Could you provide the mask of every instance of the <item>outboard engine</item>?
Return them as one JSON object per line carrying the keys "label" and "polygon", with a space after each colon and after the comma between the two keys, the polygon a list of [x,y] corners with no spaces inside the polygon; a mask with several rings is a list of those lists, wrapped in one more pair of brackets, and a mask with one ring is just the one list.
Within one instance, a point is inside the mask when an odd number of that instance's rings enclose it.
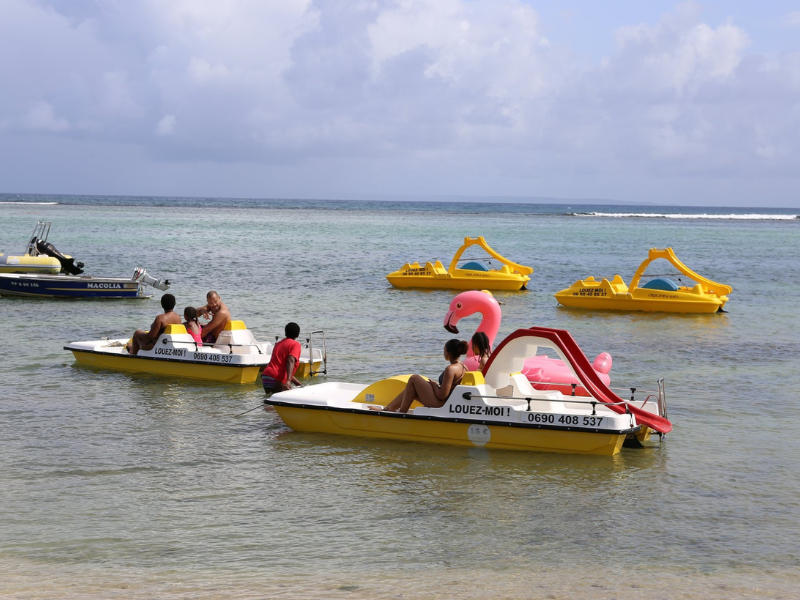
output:
{"label": "outboard engine", "polygon": [[78,275],[82,273],[84,264],[81,262],[75,263],[74,258],[68,258],[62,254],[50,243],[40,239],[37,239],[35,243],[36,250],[40,253],[57,259],[61,264],[62,270],[73,275]]}
{"label": "outboard engine", "polygon": [[169,280],[165,279],[156,279],[148,274],[144,268],[137,267],[132,277],[132,281],[146,285],[149,285],[165,292],[169,288],[170,284]]}

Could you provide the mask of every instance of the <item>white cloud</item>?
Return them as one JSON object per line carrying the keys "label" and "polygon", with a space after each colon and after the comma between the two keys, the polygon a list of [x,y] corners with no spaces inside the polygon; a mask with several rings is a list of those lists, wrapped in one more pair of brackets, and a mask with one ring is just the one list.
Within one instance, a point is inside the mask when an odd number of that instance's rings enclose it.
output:
{"label": "white cloud", "polygon": [[48,102],[40,101],[30,108],[24,116],[21,123],[23,127],[31,130],[51,132],[62,132],[70,130],[69,122],[62,117],[56,116],[54,108]]}
{"label": "white cloud", "polygon": [[782,26],[789,28],[793,28],[800,27],[800,11],[795,11],[782,16],[780,20]]}
{"label": "white cloud", "polygon": [[676,14],[666,16],[655,26],[641,25],[620,27],[615,34],[620,53],[613,59],[618,71],[617,75],[630,78],[653,89],[670,88],[677,92],[683,92],[688,87],[696,87],[714,80],[731,78],[742,59],[744,49],[751,43],[745,31],[728,22],[715,28],[697,21],[698,15],[695,5],[688,3],[680,6]]}
{"label": "white cloud", "polygon": [[155,131],[156,135],[161,136],[166,136],[174,134],[176,126],[176,119],[174,115],[165,115],[158,123]]}

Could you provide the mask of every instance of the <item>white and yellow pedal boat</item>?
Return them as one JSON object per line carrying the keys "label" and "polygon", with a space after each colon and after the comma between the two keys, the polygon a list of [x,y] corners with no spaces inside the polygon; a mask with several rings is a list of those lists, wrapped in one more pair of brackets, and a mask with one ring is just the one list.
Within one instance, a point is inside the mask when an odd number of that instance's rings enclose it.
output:
{"label": "white and yellow pedal boat", "polygon": [[[387,275],[387,280],[394,286],[400,288],[421,288],[471,290],[516,290],[525,289],[534,268],[515,263],[500,255],[491,248],[482,236],[475,238],[466,237],[463,244],[456,252],[447,270],[439,260],[421,265],[417,262],[405,264],[398,270]],[[492,257],[502,264],[497,268],[487,259],[460,259],[466,249],[475,245],[480,246]]]}
{"label": "white and yellow pedal boat", "polygon": [[[94,367],[231,383],[253,383],[271,358],[273,345],[268,342],[259,343],[241,320],[236,320],[228,323],[213,345],[198,345],[182,325],[168,325],[151,350],[140,350],[136,356],[129,355],[125,349],[126,339],[73,342],[63,348],[72,351],[77,363]],[[323,340],[323,348],[315,348],[307,342],[301,352],[300,363],[296,375],[302,378],[325,372],[326,356]]]}
{"label": "white and yellow pedal boat", "polygon": [[[409,375],[393,377],[368,385],[333,382],[299,388],[273,395],[266,400],[289,427],[297,431],[331,433],[365,437],[504,449],[607,455],[617,454],[627,438],[642,442],[654,431],[664,434],[672,429],[665,417],[666,403],[663,385],[659,385],[659,392],[639,403],[626,401],[610,391],[596,375],[568,332],[546,328],[518,329],[502,342],[494,352],[483,373],[468,372],[441,408],[429,408],[415,402],[406,414],[380,410],[404,389]],[[572,368],[590,393],[589,397],[567,396],[556,390],[535,390],[520,372],[526,358],[536,353],[538,347],[552,348]]]}
{"label": "white and yellow pedal boat", "polygon": [[[641,263],[628,286],[618,274],[611,279],[605,278],[598,280],[593,277],[577,281],[569,288],[559,291],[554,295],[560,304],[569,307],[587,309],[629,311],[687,313],[714,313],[722,311],[732,290],[730,286],[717,283],[699,275],[690,269],[677,258],[670,247],[663,249],[651,248],[647,258]],[[691,286],[679,285],[669,278],[657,277],[640,286],[640,281],[650,263],[657,259],[667,259],[681,274],[694,281]]]}

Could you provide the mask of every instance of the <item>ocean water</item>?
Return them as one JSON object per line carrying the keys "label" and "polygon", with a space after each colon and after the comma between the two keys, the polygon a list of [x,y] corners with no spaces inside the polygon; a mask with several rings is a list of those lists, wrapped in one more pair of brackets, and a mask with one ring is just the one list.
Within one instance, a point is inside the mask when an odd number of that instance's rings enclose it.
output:
{"label": "ocean water", "polygon": [[[63,346],[70,341],[126,336],[159,313],[158,299],[126,301],[62,301],[0,297],[3,330],[0,405],[0,595],[21,598],[70,597],[507,598],[677,598],[796,597],[800,584],[800,415],[796,409],[800,382],[797,299],[800,295],[800,210],[666,207],[296,201],[2,195],[0,199],[0,252],[21,253],[37,220],[53,222],[49,242],[85,263],[87,274],[127,276],[138,266],[170,281],[179,306],[202,304],[212,288],[260,339],[272,339],[292,319],[304,332],[326,331],[329,379],[367,383],[397,373],[437,374],[443,367],[440,348],[451,336],[441,325],[454,292],[394,290],[383,277],[409,260],[449,260],[465,236],[483,235],[499,253],[535,269],[528,291],[496,294],[504,306],[500,337],[519,327],[539,325],[569,329],[590,359],[603,350],[613,354],[612,386],[650,388],[664,376],[673,431],[660,446],[602,457],[494,451],[294,433],[269,408],[235,416],[263,402],[259,385],[231,386],[77,367]],[[734,287],[725,314],[699,315],[587,312],[560,308],[551,294],[588,275],[630,278],[651,247],[668,247],[700,274]],[[459,324],[466,339],[480,321],[477,315]],[[671,266],[654,262],[647,274],[673,275]]]}

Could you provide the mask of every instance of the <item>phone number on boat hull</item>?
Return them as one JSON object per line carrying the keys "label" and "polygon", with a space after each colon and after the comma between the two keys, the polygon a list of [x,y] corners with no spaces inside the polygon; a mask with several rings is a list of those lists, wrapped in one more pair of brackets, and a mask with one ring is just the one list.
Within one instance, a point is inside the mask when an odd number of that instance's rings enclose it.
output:
{"label": "phone number on boat hull", "polygon": [[590,427],[600,427],[603,421],[603,417],[595,416],[565,415],[559,415],[548,413],[527,413],[527,422],[532,423],[566,425]]}
{"label": "phone number on boat hull", "polygon": [[232,362],[232,355],[222,354],[208,353],[204,353],[194,352],[194,359],[196,360],[219,363],[224,364]]}

